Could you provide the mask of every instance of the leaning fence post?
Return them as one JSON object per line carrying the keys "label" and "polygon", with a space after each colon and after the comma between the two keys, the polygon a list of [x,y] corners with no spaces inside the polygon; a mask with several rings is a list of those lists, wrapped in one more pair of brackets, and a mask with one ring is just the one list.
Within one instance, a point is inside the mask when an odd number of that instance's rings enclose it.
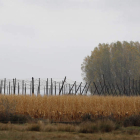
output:
{"label": "leaning fence post", "polygon": [[95,93],[97,89],[98,96],[99,95],[100,95],[96,85],[94,81],[93,83],[94,85],[96,90],[93,92]]}
{"label": "leaning fence post", "polygon": [[75,93],[75,96],[78,91],[80,86],[80,95],[81,93],[81,86],[82,82],[81,82]]}
{"label": "leaning fence post", "polygon": [[83,94],[84,91],[87,85],[87,83],[86,83],[81,94]]}
{"label": "leaning fence post", "polygon": [[[63,90],[64,88],[62,89],[62,96],[64,91],[65,91]],[[62,80],[62,84],[63,84],[63,80]],[[64,86],[63,86],[64,87]]]}
{"label": "leaning fence post", "polygon": [[70,95],[71,91],[73,88],[76,82],[76,80],[69,91],[69,93]]}
{"label": "leaning fence post", "polygon": [[88,86],[86,92],[86,96],[91,83],[91,80]]}
{"label": "leaning fence post", "polygon": [[65,76],[64,80],[60,89],[59,94],[60,95],[63,88],[64,84],[66,80],[66,76]]}

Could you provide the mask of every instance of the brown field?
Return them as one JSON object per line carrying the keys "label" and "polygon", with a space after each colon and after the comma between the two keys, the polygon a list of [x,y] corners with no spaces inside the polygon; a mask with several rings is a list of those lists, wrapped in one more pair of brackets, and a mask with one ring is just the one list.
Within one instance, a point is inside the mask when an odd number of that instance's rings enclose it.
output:
{"label": "brown field", "polygon": [[112,115],[114,118],[119,119],[119,120],[132,115],[139,115],[140,113],[140,98],[139,96],[135,96],[129,97],[123,96],[119,97],[115,96],[75,96],[70,95],[56,96],[38,96],[8,95],[0,95],[0,112],[4,112],[8,111],[11,113],[27,115],[31,116],[33,118],[42,118],[55,121],[81,121],[84,116],[87,115],[97,118],[100,116],[108,116]]}

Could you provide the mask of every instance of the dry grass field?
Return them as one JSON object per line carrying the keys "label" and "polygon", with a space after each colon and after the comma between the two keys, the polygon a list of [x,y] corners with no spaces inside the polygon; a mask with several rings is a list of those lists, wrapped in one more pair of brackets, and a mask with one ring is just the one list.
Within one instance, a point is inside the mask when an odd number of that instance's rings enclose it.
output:
{"label": "dry grass field", "polygon": [[89,116],[97,118],[100,116],[112,116],[116,119],[120,120],[129,116],[134,115],[139,115],[140,113],[140,97],[138,96],[127,97],[127,96],[96,96],[74,96],[70,95],[56,96],[38,96],[8,95],[0,95],[0,112],[6,112],[10,113],[28,115],[32,117],[33,118],[42,118],[55,121],[68,121],[66,122],[75,121],[81,121],[86,115]]}

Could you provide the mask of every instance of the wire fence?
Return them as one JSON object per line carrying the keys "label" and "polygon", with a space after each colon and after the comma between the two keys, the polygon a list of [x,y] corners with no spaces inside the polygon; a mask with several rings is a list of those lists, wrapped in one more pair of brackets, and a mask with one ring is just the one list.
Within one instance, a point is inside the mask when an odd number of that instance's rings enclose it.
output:
{"label": "wire fence", "polygon": [[117,83],[113,84],[106,80],[105,79],[103,74],[103,78],[95,82],[92,81],[85,83],[73,81],[65,78],[63,79],[56,79],[48,78],[44,79],[38,78],[24,79],[25,80],[17,79],[9,79],[3,78],[5,79],[0,79],[0,94],[11,95],[11,94],[20,95],[49,95],[62,95],[66,94],[79,95],[111,95],[115,96],[118,95],[122,95],[133,96],[140,95],[140,79],[138,80],[130,79],[128,76],[128,79],[124,79],[123,82],[123,84],[119,84]]}
{"label": "wire fence", "polygon": [[17,79],[7,79],[5,78],[0,80],[0,94],[11,95],[11,94],[22,95],[55,95],[72,94],[90,94],[86,87],[85,88],[85,83],[82,83],[70,80],[65,78],[63,79],[56,79],[48,78],[44,79],[38,78],[33,78],[33,77],[30,79],[23,79],[25,80]]}

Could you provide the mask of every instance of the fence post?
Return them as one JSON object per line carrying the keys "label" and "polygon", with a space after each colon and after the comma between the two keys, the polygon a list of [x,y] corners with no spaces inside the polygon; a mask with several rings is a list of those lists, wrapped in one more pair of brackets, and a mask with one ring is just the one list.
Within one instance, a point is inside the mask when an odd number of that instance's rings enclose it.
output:
{"label": "fence post", "polygon": [[24,80],[22,80],[22,96],[24,93]]}
{"label": "fence post", "polygon": [[136,86],[135,90],[137,96],[138,95],[137,92],[137,79],[135,83],[136,83],[136,84],[135,88]]}
{"label": "fence post", "polygon": [[38,90],[38,94],[40,94],[40,77],[39,79],[39,83]]}
{"label": "fence post", "polygon": [[96,85],[94,81],[93,83],[95,87],[95,89],[94,94],[96,91],[97,90],[98,95],[100,95]]}
{"label": "fence post", "polygon": [[3,80],[1,80],[0,92],[0,94],[2,94],[3,82]]}
{"label": "fence post", "polygon": [[46,86],[46,95],[48,95],[48,79],[47,77]]}
{"label": "fence post", "polygon": [[81,94],[83,94],[84,91],[87,85],[87,83],[86,83]]}
{"label": "fence post", "polygon": [[26,82],[25,84],[25,97],[26,95]]}
{"label": "fence post", "polygon": [[91,83],[91,80],[88,86],[86,92],[86,96]]}
{"label": "fence post", "polygon": [[32,95],[34,95],[34,78],[32,76]]}
{"label": "fence post", "polygon": [[6,84],[6,77],[4,80],[4,94],[5,96],[5,92]]}
{"label": "fence post", "polygon": [[75,84],[75,96],[76,94],[76,89],[77,87],[75,82]]}
{"label": "fence post", "polygon": [[66,75],[64,79],[64,80],[60,89],[59,94],[59,96],[63,88],[64,84],[66,80]]}
{"label": "fence post", "polygon": [[56,94],[56,80],[55,82],[55,96]]}
{"label": "fence post", "polygon": [[104,84],[103,87],[101,81],[99,81],[101,88],[100,94],[101,96],[103,90],[103,96],[104,94],[104,86],[105,88]]}
{"label": "fence post", "polygon": [[51,95],[53,94],[52,91],[53,93],[52,84],[52,77],[51,80]]}
{"label": "fence post", "polygon": [[[60,81],[59,83],[59,92],[60,90]],[[60,96],[60,91],[59,94]]]}
{"label": "fence post", "polygon": [[76,80],[69,91],[69,93],[70,95],[71,91],[73,88],[76,82]]}
{"label": "fence post", "polygon": [[[81,88],[81,86],[82,82],[81,82],[75,93],[75,96],[78,91],[80,86],[80,90]],[[81,90],[80,93],[81,95]]]}
{"label": "fence post", "polygon": [[[62,96],[64,91],[65,91],[63,90],[64,88],[62,89]],[[62,80],[62,84],[63,84],[63,80]],[[64,87],[64,86],[63,86]]]}

